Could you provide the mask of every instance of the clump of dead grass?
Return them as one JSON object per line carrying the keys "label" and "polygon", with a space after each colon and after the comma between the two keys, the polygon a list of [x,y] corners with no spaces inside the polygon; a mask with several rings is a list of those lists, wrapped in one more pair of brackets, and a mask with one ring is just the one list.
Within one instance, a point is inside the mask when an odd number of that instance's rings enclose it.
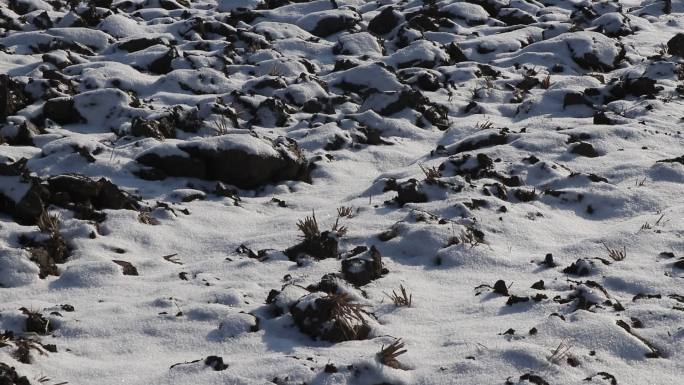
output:
{"label": "clump of dead grass", "polygon": [[609,257],[615,261],[621,261],[625,259],[627,255],[625,246],[623,246],[622,250],[614,248],[610,248],[605,242],[601,242],[606,249],[608,253]]}
{"label": "clump of dead grass", "polygon": [[400,292],[398,293],[393,290],[392,293],[393,294],[383,293],[392,300],[396,307],[411,307],[412,303],[412,294],[408,293],[406,289],[403,285],[400,285]]}
{"label": "clump of dead grass", "polygon": [[391,344],[386,347],[383,345],[381,349],[377,354],[377,358],[382,364],[393,368],[398,369],[406,370],[403,364],[398,361],[398,357],[408,351],[404,349],[405,345],[401,340],[402,339],[397,339]]}
{"label": "clump of dead grass", "polygon": [[340,328],[346,339],[350,340],[357,339],[357,336],[359,329],[358,325],[364,324],[364,313],[363,309],[366,305],[354,303],[352,298],[346,293],[339,294],[332,294],[325,298],[330,304],[330,319],[335,321]]}

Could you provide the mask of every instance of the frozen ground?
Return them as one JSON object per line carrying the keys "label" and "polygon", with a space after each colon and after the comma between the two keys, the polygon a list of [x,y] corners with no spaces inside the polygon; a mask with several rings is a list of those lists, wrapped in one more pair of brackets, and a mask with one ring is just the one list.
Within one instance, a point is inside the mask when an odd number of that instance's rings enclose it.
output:
{"label": "frozen ground", "polygon": [[[681,384],[684,367],[684,36],[684,7],[680,1],[482,0],[461,1],[265,0],[11,0],[0,5],[0,332],[0,383],[7,384],[394,384]],[[395,304],[388,294],[405,288],[411,305]],[[401,338],[404,355],[377,354]]]}

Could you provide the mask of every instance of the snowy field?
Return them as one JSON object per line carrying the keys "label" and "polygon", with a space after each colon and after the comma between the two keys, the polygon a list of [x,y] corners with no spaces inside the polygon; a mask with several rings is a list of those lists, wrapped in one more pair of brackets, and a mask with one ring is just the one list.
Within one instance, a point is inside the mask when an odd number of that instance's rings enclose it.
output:
{"label": "snowy field", "polygon": [[412,0],[1,0],[0,13],[0,385],[139,384],[413,385],[418,384],[508,385],[676,385],[684,383],[684,4],[678,0]]}

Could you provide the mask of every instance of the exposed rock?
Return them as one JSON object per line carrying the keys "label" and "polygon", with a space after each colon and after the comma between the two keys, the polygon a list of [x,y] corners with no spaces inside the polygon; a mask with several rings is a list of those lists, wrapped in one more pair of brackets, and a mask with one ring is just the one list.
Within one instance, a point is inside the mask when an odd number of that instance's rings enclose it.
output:
{"label": "exposed rock", "polygon": [[285,250],[284,253],[291,261],[297,261],[300,257],[305,256],[318,260],[330,258],[337,258],[339,254],[338,251],[338,241],[335,233],[328,231],[324,231],[314,238],[306,238],[300,243]]}
{"label": "exposed rock", "polygon": [[59,124],[63,125],[67,124],[80,123],[85,121],[75,106],[74,100],[69,97],[61,97],[59,98],[54,98],[46,101],[43,107],[43,116]]}
{"label": "exposed rock", "polygon": [[159,75],[163,75],[167,74],[173,70],[171,65],[173,60],[179,56],[178,51],[174,48],[170,48],[166,53],[149,64],[148,69],[151,73]]}
{"label": "exposed rock", "polygon": [[365,285],[371,281],[379,278],[388,272],[387,269],[383,268],[382,260],[382,256],[375,246],[371,246],[370,250],[362,252],[361,254],[348,258],[342,260],[342,272],[345,279],[352,284],[359,286]]}
{"label": "exposed rock", "polygon": [[0,74],[0,123],[3,123],[7,121],[7,117],[13,115],[18,111],[27,106],[31,101],[30,97],[24,90],[23,85],[5,74]]}
{"label": "exposed rock", "polygon": [[571,146],[569,151],[574,154],[587,157],[596,157],[601,156],[594,148],[590,143],[584,142],[580,142]]}
{"label": "exposed rock", "polygon": [[102,178],[96,181],[83,175],[75,174],[63,174],[48,178],[47,182],[50,193],[50,203],[71,209],[75,205],[83,205],[87,207],[92,207],[99,210],[104,209],[122,209],[137,210],[139,206],[137,199],[120,189],[109,180]]}
{"label": "exposed rock", "polygon": [[386,34],[390,32],[398,25],[401,15],[397,12],[395,12],[392,6],[388,6],[381,11],[378,15],[371,19],[368,25],[368,31],[373,33],[377,35],[382,35]]}
{"label": "exposed rock", "polygon": [[30,385],[30,383],[26,376],[19,376],[16,371],[14,367],[10,367],[4,363],[0,363],[0,384],[5,385]]}
{"label": "exposed rock", "polygon": [[395,180],[391,179],[386,184],[384,191],[395,191],[399,194],[394,198],[401,207],[407,203],[420,203],[427,202],[428,198],[426,194],[420,190],[420,185],[417,179],[412,179],[399,183]]}
{"label": "exposed rock", "polygon": [[678,33],[667,42],[668,53],[675,56],[679,56],[680,58],[684,58],[684,33]]}
{"label": "exposed rock", "polygon": [[136,160],[141,164],[158,169],[168,176],[180,176],[221,181],[241,188],[252,189],[270,183],[275,183],[287,180],[308,180],[308,163],[298,149],[296,142],[282,137],[272,140],[252,136],[248,134],[228,134],[222,136],[178,144],[175,151],[182,154],[165,154],[163,146],[158,153],[153,148],[139,156]]}

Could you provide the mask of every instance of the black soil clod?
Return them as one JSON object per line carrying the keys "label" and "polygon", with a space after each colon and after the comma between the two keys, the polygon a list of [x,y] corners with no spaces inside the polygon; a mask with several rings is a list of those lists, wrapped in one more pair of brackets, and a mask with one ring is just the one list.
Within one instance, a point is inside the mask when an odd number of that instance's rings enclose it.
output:
{"label": "black soil clod", "polygon": [[497,280],[494,285],[493,287],[493,291],[498,294],[505,296],[508,296],[509,294],[508,288],[504,280]]}
{"label": "black soil clod", "polygon": [[55,330],[51,324],[50,324],[49,320],[44,317],[41,313],[32,311],[25,308],[18,309],[27,317],[24,328],[26,332],[36,333],[40,335],[45,335]]}
{"label": "black soil clod", "polygon": [[358,286],[363,286],[387,273],[387,269],[383,268],[382,260],[382,256],[375,246],[371,246],[370,250],[359,255],[342,260],[342,272],[345,279],[352,284]]}
{"label": "black soil clod", "polygon": [[0,363],[0,384],[5,385],[31,385],[27,377],[18,375],[14,367],[10,367],[4,363]]}
{"label": "black soil clod", "polygon": [[228,368],[228,365],[224,363],[223,358],[218,356],[209,356],[204,360],[205,365],[209,366],[215,371],[222,371]]}

